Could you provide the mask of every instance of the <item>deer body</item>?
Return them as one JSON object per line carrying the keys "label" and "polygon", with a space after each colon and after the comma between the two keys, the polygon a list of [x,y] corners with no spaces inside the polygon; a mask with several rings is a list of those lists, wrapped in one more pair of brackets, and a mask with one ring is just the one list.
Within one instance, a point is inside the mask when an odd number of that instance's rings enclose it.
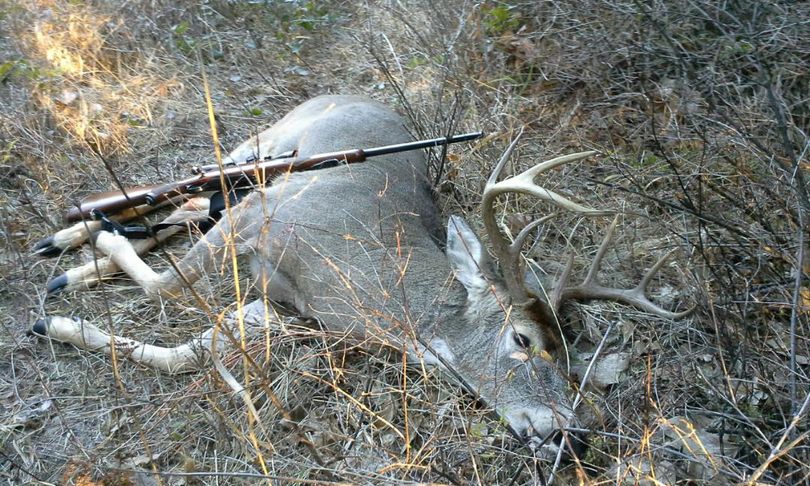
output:
{"label": "deer body", "polygon": [[[331,331],[344,333],[363,343],[396,347],[412,360],[447,368],[507,421],[515,432],[544,438],[575,421],[567,381],[548,357],[557,351],[556,315],[564,299],[608,299],[626,303],[665,318],[678,318],[690,312],[670,313],[649,301],[644,290],[667,256],[660,259],[633,290],[599,286],[596,275],[616,223],[611,227],[582,284],[567,288],[571,262],[548,297],[535,296],[523,283],[520,249],[535,221],[510,241],[502,234],[494,217],[493,200],[505,191],[523,193],[584,214],[605,214],[576,204],[534,183],[539,173],[592,154],[587,152],[554,158],[502,182],[496,179],[518,140],[514,141],[500,160],[485,189],[482,204],[483,220],[503,274],[496,273],[476,235],[461,218],[452,216],[444,226],[427,178],[427,162],[423,151],[399,152],[363,163],[292,174],[254,191],[227,213],[173,268],[156,274],[138,255],[147,245],[133,246],[125,237],[102,231],[96,236],[96,248],[110,257],[105,269],[121,268],[150,294],[176,297],[185,286],[230,260],[232,250],[249,258],[257,300],[240,308],[225,323],[230,333],[239,334],[240,323],[267,324],[269,302],[291,303],[302,317],[314,318]],[[272,127],[242,144],[228,157],[235,162],[297,150],[299,156],[411,141],[402,118],[381,104],[350,96],[321,96],[299,106]],[[172,372],[193,370],[209,352],[215,361],[224,339],[217,341],[214,329],[182,346],[166,348],[108,335],[89,322],[53,316],[37,321],[33,332],[85,348],[124,353],[134,360]],[[80,244],[76,239],[87,231],[76,226],[39,243],[34,250],[44,255]],[[91,266],[67,272],[48,283],[48,291],[75,286],[77,281],[95,282]],[[180,209],[193,213],[198,204],[190,201]]]}
{"label": "deer body", "polygon": [[[452,367],[488,404],[496,408],[519,433],[545,436],[572,419],[567,384],[552,364],[532,354],[532,349],[553,351],[543,328],[511,302],[502,285],[490,271],[484,248],[462,219],[453,216],[448,223],[446,251],[439,246],[444,232],[427,177],[427,162],[422,150],[389,155],[364,163],[290,175],[250,194],[199,241],[176,266],[183,278],[172,268],[157,274],[144,264],[125,238],[102,231],[95,244],[149,293],[175,295],[185,281],[192,282],[222,262],[231,241],[239,253],[249,255],[256,288],[273,301],[292,303],[302,316],[315,318],[330,330],[345,331],[357,339],[397,346],[413,360]],[[378,103],[347,96],[322,96],[302,104],[271,128],[243,144],[230,155],[236,161],[251,155],[266,156],[297,149],[300,156],[359,147],[370,147],[411,141],[400,117]],[[54,317],[38,321],[35,332],[86,347],[109,349],[109,337],[90,323]],[[116,337],[132,358],[173,371],[185,371],[196,363],[197,347],[188,345],[167,350]],[[265,318],[262,298],[244,308],[245,319],[259,321]],[[196,343],[205,349],[205,335]]]}

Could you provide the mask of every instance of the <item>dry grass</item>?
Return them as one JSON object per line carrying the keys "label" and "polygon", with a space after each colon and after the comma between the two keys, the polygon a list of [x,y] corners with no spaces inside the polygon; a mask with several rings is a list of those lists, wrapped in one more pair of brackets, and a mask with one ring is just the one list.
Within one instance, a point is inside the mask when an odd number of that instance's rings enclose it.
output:
{"label": "dry grass", "polygon": [[[555,483],[690,484],[807,484],[808,339],[807,174],[810,13],[803,3],[712,2],[697,0],[638,2],[611,0],[471,4],[457,0],[438,5],[420,0],[364,5],[335,2],[50,2],[43,0],[0,0],[0,218],[3,243],[0,255],[0,377],[0,479],[7,483],[130,484],[140,481],[176,484],[254,483],[263,475],[285,482],[524,484],[548,481],[553,467],[535,458],[447,378],[431,370],[405,369],[398,353],[371,353],[307,328],[272,329],[270,349],[260,340],[252,343],[249,387],[262,419],[259,427],[214,372],[172,377],[25,335],[35,318],[45,314],[80,315],[126,335],[157,343],[180,343],[211,325],[212,319],[185,302],[150,302],[123,280],[89,291],[45,299],[46,279],[82,260],[81,252],[42,262],[29,255],[31,244],[59,228],[62,211],[86,193],[113,187],[102,156],[126,184],[183,177],[191,165],[209,160],[212,154],[200,73],[203,68],[210,79],[223,147],[230,148],[307,98],[322,93],[362,93],[399,107],[422,135],[481,128],[494,135],[472,149],[459,147],[441,171],[441,198],[448,212],[466,213],[471,220],[487,173],[517,126],[527,128],[513,170],[560,153],[594,147],[602,158],[558,171],[547,186],[588,205],[622,210],[621,233],[601,272],[605,280],[631,284],[667,249],[681,249],[656,282],[655,299],[672,308],[698,306],[692,318],[671,322],[605,302],[571,307],[568,331],[572,349],[584,355],[604,341],[606,354],[627,353],[630,366],[620,379],[582,405],[591,416],[591,447],[580,460],[554,471]],[[586,220],[565,215],[549,224],[531,254],[551,276],[570,253],[581,271],[595,252],[610,218]],[[233,292],[227,277],[211,276],[209,285],[197,286],[218,312],[230,305]],[[529,215],[548,210],[517,199],[509,210]],[[235,376],[244,377],[238,354],[226,359]],[[189,242],[177,242],[169,251],[180,255]],[[163,255],[150,262],[165,267]]]}

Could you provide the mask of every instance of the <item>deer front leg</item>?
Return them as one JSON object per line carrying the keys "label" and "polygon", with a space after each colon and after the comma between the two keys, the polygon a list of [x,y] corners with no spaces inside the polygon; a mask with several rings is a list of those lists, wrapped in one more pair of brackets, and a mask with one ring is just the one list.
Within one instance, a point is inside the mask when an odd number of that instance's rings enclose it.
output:
{"label": "deer front leg", "polygon": [[149,296],[161,295],[171,298],[176,298],[184,288],[197,280],[206,272],[214,267],[214,263],[220,261],[226,250],[230,245],[226,243],[232,238],[248,238],[251,234],[256,232],[261,223],[248,218],[237,215],[233,230],[227,216],[224,217],[198,241],[184,257],[169,269],[161,273],[157,273],[142,260],[129,240],[122,236],[105,231],[99,232],[94,243],[97,249],[108,256],[119,268],[139,284]]}
{"label": "deer front leg", "polygon": [[[48,282],[46,288],[48,293],[52,294],[65,290],[73,290],[92,287],[99,283],[102,279],[120,271],[119,267],[108,257],[103,257],[71,269],[52,279]],[[208,218],[209,199],[201,197],[188,200],[164,220],[160,224],[169,224],[199,222]],[[184,229],[180,226],[173,226],[160,231],[152,238],[131,241],[132,247],[137,255],[143,255]],[[80,224],[83,239],[77,244],[82,244],[87,237],[86,230],[97,232],[100,230],[100,222],[92,221]],[[67,238],[75,226],[54,234],[52,238],[56,240],[58,236],[60,241],[71,241]],[[72,240],[72,246],[76,240]]]}
{"label": "deer front leg", "polygon": [[[64,290],[73,290],[90,288],[100,283],[102,279],[119,272],[120,268],[116,265],[110,257],[101,257],[75,268],[70,269],[49,281],[46,287],[48,294],[54,294]],[[158,232],[154,238],[132,241],[132,247],[137,255],[144,255],[180,231],[181,227],[172,227]]]}
{"label": "deer front leg", "polygon": [[[113,265],[119,268],[140,285],[148,296],[163,296],[169,298],[178,298],[182,286],[183,280],[171,269],[158,274],[142,260],[135,247],[126,237],[105,231],[101,231],[96,236],[95,245],[96,249],[104,253]],[[190,276],[186,278],[191,284],[192,280]]]}
{"label": "deer front leg", "polygon": [[38,241],[33,248],[33,254],[44,257],[51,257],[56,256],[66,250],[78,247],[87,241],[91,234],[101,229],[101,221],[83,221],[55,233],[49,237]]}

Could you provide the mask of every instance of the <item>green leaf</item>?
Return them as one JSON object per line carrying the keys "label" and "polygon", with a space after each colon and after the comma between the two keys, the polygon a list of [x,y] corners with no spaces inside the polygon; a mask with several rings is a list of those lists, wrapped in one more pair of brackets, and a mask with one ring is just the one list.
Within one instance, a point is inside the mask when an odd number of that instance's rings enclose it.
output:
{"label": "green leaf", "polygon": [[189,28],[189,23],[186,21],[182,21],[177,25],[172,28],[173,31],[175,35],[180,36],[181,36],[187,32]]}
{"label": "green leaf", "polygon": [[485,12],[484,24],[489,35],[498,36],[510,30],[516,30],[520,23],[517,13],[513,13],[511,9],[505,5],[501,4],[490,8]]}
{"label": "green leaf", "polygon": [[7,77],[17,65],[17,61],[8,61],[0,65],[0,82],[5,81],[6,77]]}

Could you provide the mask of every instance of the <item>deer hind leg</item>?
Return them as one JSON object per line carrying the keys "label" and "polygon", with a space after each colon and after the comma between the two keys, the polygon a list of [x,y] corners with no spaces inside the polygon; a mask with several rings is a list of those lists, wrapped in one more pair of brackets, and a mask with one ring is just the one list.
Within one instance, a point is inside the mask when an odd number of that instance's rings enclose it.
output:
{"label": "deer hind leg", "polygon": [[[32,330],[35,334],[91,351],[101,351],[109,355],[115,354],[171,374],[192,372],[205,366],[214,345],[214,328],[184,344],[174,347],[164,347],[147,344],[125,337],[113,336],[87,321],[57,316],[52,316],[37,320]],[[258,300],[244,306],[241,310],[246,329],[250,331],[266,324],[271,317],[267,314],[265,302]],[[230,334],[238,342],[240,338],[238,315],[234,312],[222,322],[228,333],[220,332],[216,339],[216,352],[220,353],[228,349],[232,342],[224,334]]]}
{"label": "deer hind leg", "polygon": [[[78,267],[73,268],[50,280],[46,287],[48,294],[53,294],[63,290],[71,290],[91,288],[100,282],[104,278],[121,271],[110,257],[101,257]],[[74,247],[83,243],[93,234],[101,230],[101,223],[97,221],[88,221],[73,226],[57,233],[53,237],[41,241],[38,245],[48,240],[52,241],[49,251],[56,247],[60,253],[65,248]],[[207,198],[200,197],[188,200],[164,220],[160,224],[171,224],[200,222],[208,218],[208,210],[210,202]],[[182,226],[172,226],[157,232],[156,237],[130,241],[137,256],[144,255],[171,237],[184,229]],[[125,216],[117,220],[124,221],[131,219]],[[46,256],[52,253],[40,253]]]}

